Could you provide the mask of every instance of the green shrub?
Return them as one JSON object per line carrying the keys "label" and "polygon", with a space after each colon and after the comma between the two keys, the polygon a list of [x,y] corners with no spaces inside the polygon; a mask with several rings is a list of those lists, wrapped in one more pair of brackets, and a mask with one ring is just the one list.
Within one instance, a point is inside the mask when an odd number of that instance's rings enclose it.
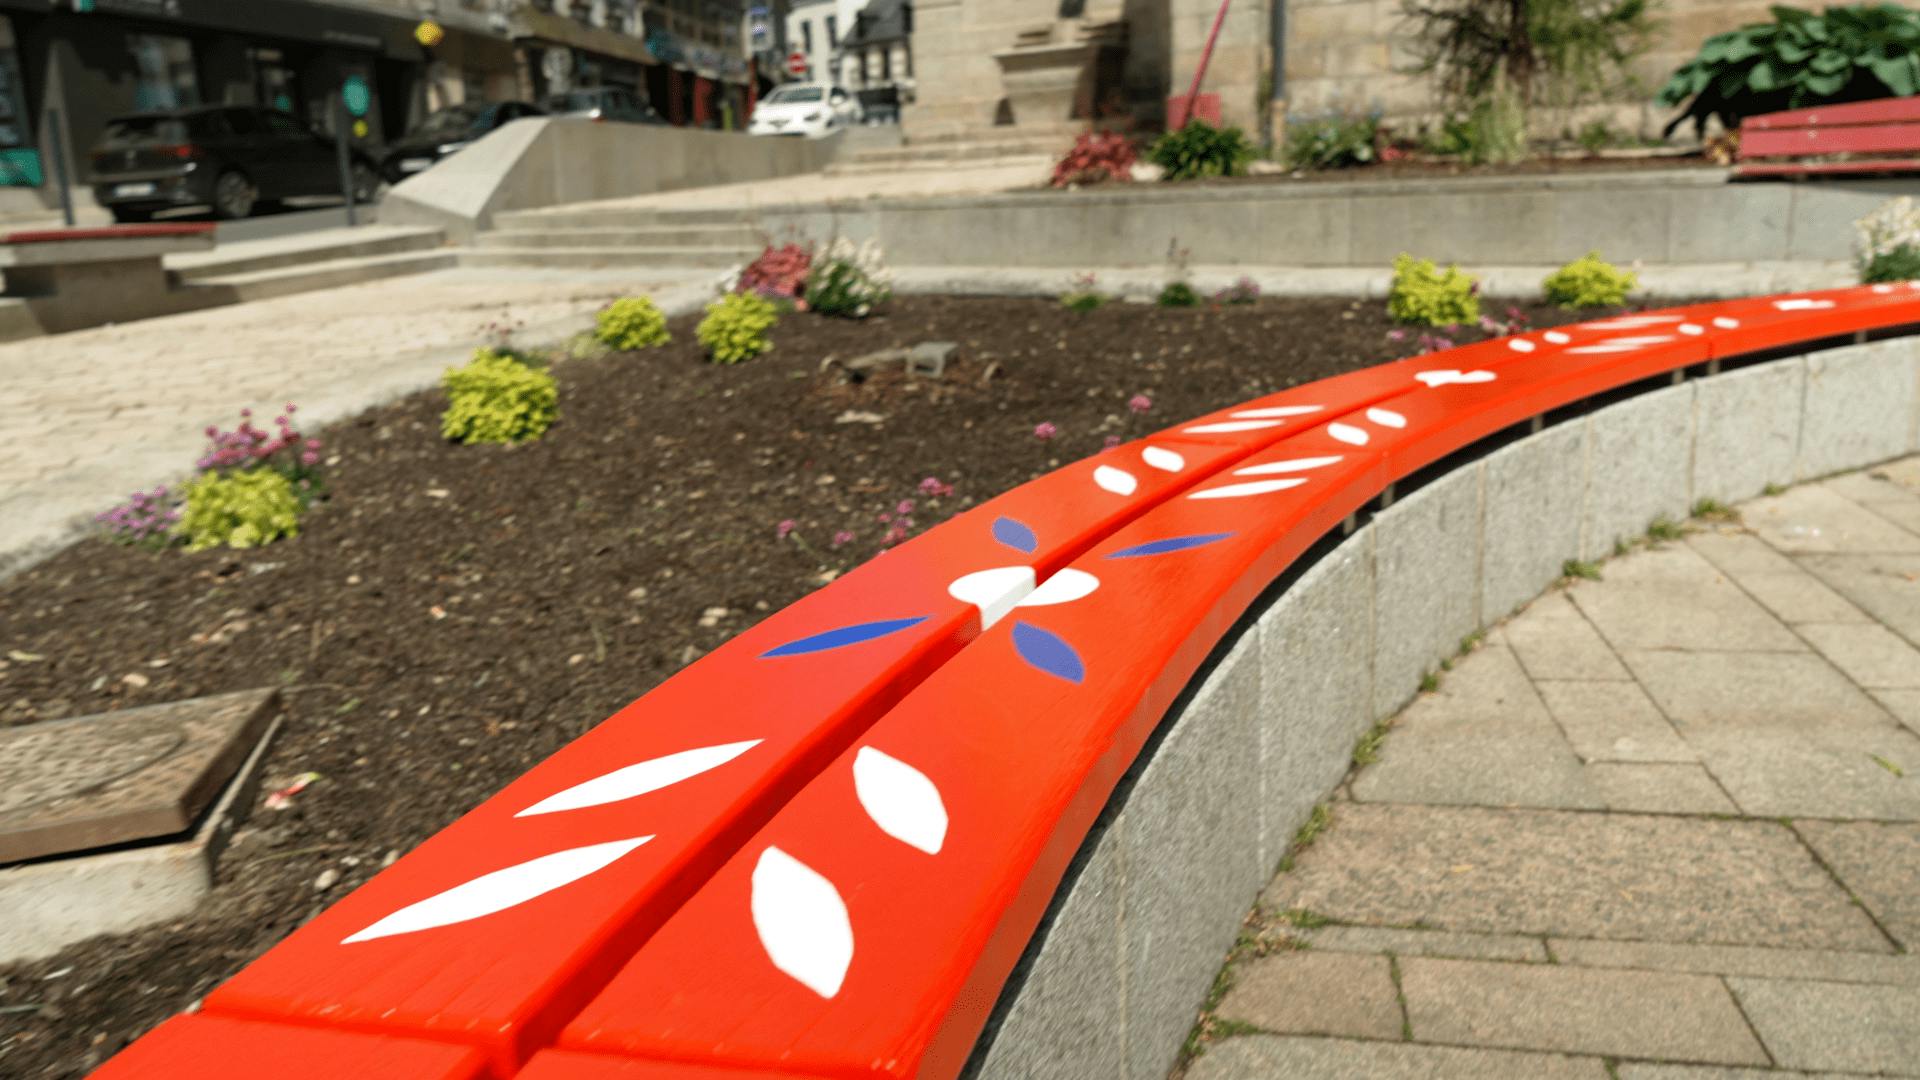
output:
{"label": "green shrub", "polygon": [[1497,83],[1482,98],[1474,102],[1463,116],[1447,121],[1446,136],[1452,151],[1462,157],[1470,164],[1508,164],[1522,160],[1527,152],[1526,112],[1517,91],[1503,83]]}
{"label": "green shrub", "polygon": [[778,315],[773,304],[760,296],[747,293],[731,293],[706,306],[706,315],[697,327],[697,337],[713,362],[731,364],[755,358],[773,348],[765,333],[776,324]]}
{"label": "green shrub", "polygon": [[1638,284],[1637,272],[1623,270],[1602,260],[1597,251],[1591,251],[1586,255],[1565,265],[1543,280],[1545,300],[1564,309],[1571,309],[1618,306],[1624,303],[1627,296]]}
{"label": "green shrub", "polygon": [[672,338],[666,327],[666,317],[650,298],[642,297],[628,297],[615,300],[597,314],[596,339],[614,349],[628,351],[667,344]]}
{"label": "green shrub", "polygon": [[824,255],[814,263],[806,285],[805,297],[809,310],[824,315],[863,319],[876,307],[891,298],[891,276],[884,264],[881,249],[872,240],[857,247],[843,236],[835,240]]}
{"label": "green shrub", "polygon": [[1451,265],[1442,273],[1432,260],[1417,259],[1409,254],[1403,253],[1396,257],[1388,307],[1390,316],[1400,323],[1431,326],[1450,326],[1477,322],[1480,314],[1477,280]]}
{"label": "green shrub", "polygon": [[1201,120],[1191,120],[1181,130],[1162,135],[1147,152],[1147,160],[1163,169],[1163,179],[1171,181],[1240,175],[1254,156],[1253,147],[1238,127],[1215,128]]}
{"label": "green shrub", "polygon": [[1868,284],[1894,282],[1920,281],[1920,247],[1902,246],[1890,251],[1874,255],[1862,272],[1862,282]]}
{"label": "green shrub", "polygon": [[1716,117],[1730,131],[1745,117],[1776,111],[1920,93],[1920,10],[1889,4],[1828,7],[1819,14],[1784,6],[1771,7],[1773,22],[1753,24],[1709,37],[1694,58],[1674,72],[1655,99],[1661,106],[1687,105],[1665,128],[1667,135],[1691,118],[1697,133],[1703,133],[1708,120]]}
{"label": "green shrub", "polygon": [[1176,281],[1167,284],[1155,299],[1159,307],[1177,308],[1195,307],[1200,304],[1200,298],[1196,291],[1186,282]]}
{"label": "green shrub", "polygon": [[296,536],[302,507],[291,481],[281,473],[266,469],[247,469],[224,474],[206,473],[188,484],[185,511],[175,529],[193,552],[223,545],[237,549],[258,547],[284,537]]}
{"label": "green shrub", "polygon": [[446,371],[441,382],[450,399],[442,420],[442,437],[462,443],[516,443],[541,437],[557,417],[557,386],[551,374],[522,364],[511,357],[482,347],[467,366]]}
{"label": "green shrub", "polygon": [[1378,114],[1349,118],[1336,114],[1324,117],[1296,120],[1289,118],[1285,129],[1284,160],[1289,169],[1324,170],[1366,165],[1375,162],[1380,135]]}
{"label": "green shrub", "polygon": [[1855,234],[1855,260],[1864,284],[1920,279],[1920,210],[1911,197],[1903,196],[1885,203],[1854,223]]}

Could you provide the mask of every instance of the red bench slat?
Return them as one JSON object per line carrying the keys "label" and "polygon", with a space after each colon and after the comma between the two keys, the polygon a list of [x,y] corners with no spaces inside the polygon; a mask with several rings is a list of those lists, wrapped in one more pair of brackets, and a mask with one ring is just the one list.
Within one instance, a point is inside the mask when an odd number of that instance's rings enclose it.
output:
{"label": "red bench slat", "polygon": [[1908,122],[1920,124],[1920,95],[1775,112],[1746,118],[1742,122],[1743,136],[1747,129],[1759,130],[1791,128]]}
{"label": "red bench slat", "polygon": [[1743,134],[1740,149],[1741,159],[1845,153],[1873,154],[1908,153],[1920,150],[1920,123],[1905,125],[1885,125],[1759,130]]}
{"label": "red bench slat", "polygon": [[18,244],[120,239],[130,239],[207,234],[216,230],[213,223],[161,223],[155,224],[48,230],[33,230],[12,232],[0,237],[0,244]]}
{"label": "red bench slat", "polygon": [[90,1075],[92,1080],[417,1080],[486,1080],[483,1056],[471,1048],[434,1042],[189,1014],[170,1019]]}

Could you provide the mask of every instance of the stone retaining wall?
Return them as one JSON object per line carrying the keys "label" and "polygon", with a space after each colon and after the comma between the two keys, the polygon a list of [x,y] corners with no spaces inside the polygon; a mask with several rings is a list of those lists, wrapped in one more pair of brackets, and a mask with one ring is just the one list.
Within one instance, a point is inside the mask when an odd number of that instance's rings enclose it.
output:
{"label": "stone retaining wall", "polygon": [[1920,450],[1920,337],[1898,337],[1758,364],[1658,389],[1581,413],[1458,465],[1389,505],[1310,565],[1216,648],[1210,666],[1110,801],[1101,826],[1090,834],[976,1052],[971,1075],[1006,1080],[1160,1080],[1170,1068],[1245,915],[1315,803],[1326,797],[1345,774],[1355,739],[1413,698],[1425,674],[1456,653],[1464,636],[1503,618],[1554,583],[1567,559],[1596,559],[1661,517],[1683,520],[1696,499],[1741,500],[1766,488],[1858,468]]}

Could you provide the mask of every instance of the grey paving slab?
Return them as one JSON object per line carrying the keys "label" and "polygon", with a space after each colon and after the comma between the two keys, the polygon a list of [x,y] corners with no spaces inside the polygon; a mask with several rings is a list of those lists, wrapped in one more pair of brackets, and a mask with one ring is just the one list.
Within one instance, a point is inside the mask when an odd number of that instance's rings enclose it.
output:
{"label": "grey paving slab", "polygon": [[1263,895],[1267,906],[1283,909],[1303,907],[1344,923],[1425,927],[1455,931],[1726,944],[1765,940],[1790,947],[1891,951],[1883,936],[1812,858],[1793,833],[1777,823],[1641,815],[1358,804],[1343,805],[1332,827]]}
{"label": "grey paving slab", "polygon": [[1886,466],[1842,474],[1820,481],[1819,485],[1851,501],[1872,507],[1882,503],[1920,503],[1920,488],[1900,482],[1890,470],[1899,466],[1890,463]]}
{"label": "grey paving slab", "polygon": [[1706,557],[1777,617],[1789,623],[1818,622],[1869,622],[1872,618],[1788,558],[1748,532],[1731,530],[1696,534],[1688,539],[1689,545]]}
{"label": "grey paving slab", "polygon": [[1914,455],[1882,464],[1870,470],[1874,477],[1885,480],[1914,494],[1920,495],[1920,455]]}
{"label": "grey paving slab", "polygon": [[1696,763],[1620,763],[1598,762],[1588,764],[1584,770],[1587,783],[1605,808],[1613,811],[1680,814],[1733,814],[1738,810],[1704,766]]}
{"label": "grey paving slab", "polygon": [[1536,680],[1556,679],[1585,680],[1631,679],[1611,648],[1562,591],[1547,592],[1500,628],[1504,639],[1530,677]]}
{"label": "grey paving slab", "polygon": [[1789,1068],[1920,1076],[1920,988],[1732,977],[1726,981],[1776,1062]]}
{"label": "grey paving slab", "polygon": [[1604,564],[1602,581],[1587,581],[1568,591],[1571,599],[1615,649],[1695,649],[1789,651],[1806,648],[1802,642],[1744,593],[1734,581],[1689,546],[1675,544]]}
{"label": "grey paving slab", "polygon": [[1540,680],[1535,685],[1552,716],[1564,732],[1575,752],[1587,762],[1694,762],[1699,756],[1676,732],[1644,689],[1636,682],[1575,682]]}
{"label": "grey paving slab", "polygon": [[1552,938],[1548,943],[1557,962],[1570,965],[1820,980],[1920,987],[1920,957],[1909,954],[1893,955],[1871,953],[1746,946],[1710,946]]}
{"label": "grey paving slab", "polygon": [[1401,962],[1401,984],[1415,1041],[1732,1064],[1770,1063],[1719,978],[1697,975],[1409,957]]}
{"label": "grey paving slab", "polygon": [[1799,559],[1803,566],[1853,603],[1914,644],[1920,645],[1920,555],[1866,555],[1814,554]]}
{"label": "grey paving slab", "polygon": [[1873,696],[1897,719],[1915,733],[1920,735],[1920,690],[1878,690],[1873,692]]}
{"label": "grey paving slab", "polygon": [[1871,732],[1886,728],[1888,719],[1875,702],[1824,659],[1812,653],[1690,652],[1635,650],[1622,653],[1628,665],[1682,737],[1695,744],[1696,736],[1717,730],[1807,732]]}
{"label": "grey paving slab", "polygon": [[1862,687],[1883,689],[1920,688],[1920,652],[1897,635],[1878,623],[1810,623],[1799,626],[1799,632],[1825,657]]}
{"label": "grey paving slab", "polygon": [[1723,572],[1736,577],[1743,573],[1776,572],[1790,572],[1796,568],[1790,557],[1769,546],[1741,525],[1717,525],[1693,526],[1683,542]]}
{"label": "grey paving slab", "polygon": [[1211,1047],[1187,1072],[1188,1080],[1272,1080],[1283,1077],[1311,1077],[1317,1080],[1458,1080],[1469,1077],[1481,1080],[1606,1080],[1608,1074],[1600,1058],[1493,1050],[1249,1034],[1225,1040]]}
{"label": "grey paving slab", "polygon": [[1650,1064],[1633,1062],[1620,1062],[1615,1069],[1615,1076],[1620,1080],[1858,1080],[1846,1074],[1830,1073],[1808,1073],[1797,1071],[1706,1066]]}
{"label": "grey paving slab", "polygon": [[1795,823],[1798,831],[1839,878],[1873,914],[1881,926],[1910,952],[1920,952],[1920,854],[1920,826],[1909,824],[1802,822]]}
{"label": "grey paving slab", "polygon": [[1886,502],[1872,504],[1868,507],[1877,515],[1915,535],[1920,535],[1920,501],[1894,503]]}
{"label": "grey paving slab", "polygon": [[1387,956],[1315,951],[1284,952],[1249,962],[1236,970],[1234,985],[1215,1012],[1220,1018],[1246,1023],[1277,1034],[1330,1035],[1396,1040],[1402,1036],[1402,1015]]}
{"label": "grey paving slab", "polygon": [[1565,423],[1488,455],[1483,464],[1484,521],[1481,556],[1481,617],[1490,621],[1525,605],[1560,577],[1564,561],[1579,554],[1587,468],[1587,424]]}
{"label": "grey paving slab", "polygon": [[1897,821],[1920,821],[1920,765],[1920,738],[1890,722],[1881,728],[1842,734],[1769,730],[1725,730],[1689,736],[1706,766],[1745,814],[1761,817],[1811,817]]}
{"label": "grey paving slab", "polygon": [[1542,939],[1515,935],[1469,934],[1377,927],[1330,925],[1315,930],[1299,932],[1299,937],[1316,950],[1345,952],[1390,953],[1398,955],[1545,963],[1548,959]]}
{"label": "grey paving slab", "polygon": [[1393,714],[1412,696],[1423,674],[1457,651],[1459,641],[1480,626],[1480,468],[1463,468],[1397,502],[1373,521],[1375,580],[1373,647],[1374,712],[1377,718]]}
{"label": "grey paving slab", "polygon": [[1920,538],[1867,508],[1821,486],[1801,486],[1772,497],[1755,500],[1741,507],[1742,521],[1763,540],[1783,552],[1801,554],[1824,553],[1920,553]]}

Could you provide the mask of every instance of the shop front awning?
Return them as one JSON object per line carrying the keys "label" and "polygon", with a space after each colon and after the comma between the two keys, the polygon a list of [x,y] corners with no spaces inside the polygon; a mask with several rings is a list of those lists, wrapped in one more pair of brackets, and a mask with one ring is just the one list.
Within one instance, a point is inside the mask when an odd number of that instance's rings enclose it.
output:
{"label": "shop front awning", "polygon": [[568,47],[599,56],[641,64],[653,64],[659,61],[643,40],[632,36],[583,24],[567,16],[523,8],[512,17],[512,37]]}

